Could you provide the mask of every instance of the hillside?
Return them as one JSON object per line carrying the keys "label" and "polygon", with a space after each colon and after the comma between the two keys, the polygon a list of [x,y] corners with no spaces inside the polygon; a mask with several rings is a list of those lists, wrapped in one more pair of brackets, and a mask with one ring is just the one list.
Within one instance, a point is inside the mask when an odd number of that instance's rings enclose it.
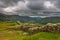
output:
{"label": "hillside", "polygon": [[2,18],[2,17],[6,19],[1,19],[0,22],[2,20],[6,21],[4,20],[11,21],[17,21],[18,20],[22,22],[38,22],[42,19],[40,18],[33,18],[28,16],[24,16],[14,15],[7,15],[0,13],[2,16],[0,18]]}
{"label": "hillside", "polygon": [[0,13],[0,21],[7,21],[8,20],[5,14]]}
{"label": "hillside", "polygon": [[46,24],[47,23],[60,23],[60,17],[46,17],[48,18],[43,18],[41,22],[42,23]]}
{"label": "hillside", "polygon": [[48,17],[44,18],[38,17],[33,17],[25,16],[13,15],[7,15],[0,13],[0,21],[17,21],[26,22],[39,23],[45,24],[48,23],[60,23],[60,17]]}
{"label": "hillside", "polygon": [[[22,16],[14,15],[10,15],[0,14],[0,21],[3,21],[1,22],[0,23],[0,39],[3,40],[60,40],[60,32],[59,34],[60,30],[60,17],[48,17],[44,18],[38,17],[34,17]],[[26,22],[24,23],[19,23],[19,21],[22,22]],[[28,22],[32,22],[33,23],[28,23]],[[9,21],[10,21],[10,22],[9,23]],[[12,21],[12,22],[11,23],[11,21]],[[16,23],[16,21],[17,21],[17,22]],[[39,24],[40,23],[42,24]],[[47,25],[47,23],[48,23],[48,24]],[[56,24],[55,25],[55,23],[56,23]],[[44,26],[44,24],[45,24],[45,25]],[[57,32],[57,33],[56,34],[56,32]]]}

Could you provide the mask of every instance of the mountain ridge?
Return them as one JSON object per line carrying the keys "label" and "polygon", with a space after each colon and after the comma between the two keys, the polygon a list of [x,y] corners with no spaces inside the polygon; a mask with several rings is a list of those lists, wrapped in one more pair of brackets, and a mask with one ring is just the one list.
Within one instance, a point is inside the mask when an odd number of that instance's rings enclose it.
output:
{"label": "mountain ridge", "polygon": [[1,20],[6,21],[16,21],[27,22],[31,22],[36,23],[34,22],[39,23],[45,24],[48,23],[60,23],[60,17],[47,17],[43,18],[39,17],[33,17],[25,16],[13,15],[7,15],[0,13],[0,21],[3,21]]}

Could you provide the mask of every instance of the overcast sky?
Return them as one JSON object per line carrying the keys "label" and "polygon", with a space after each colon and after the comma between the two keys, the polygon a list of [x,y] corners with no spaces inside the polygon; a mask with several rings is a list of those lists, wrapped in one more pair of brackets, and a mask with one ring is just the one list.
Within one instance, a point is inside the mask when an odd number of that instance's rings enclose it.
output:
{"label": "overcast sky", "polygon": [[47,11],[60,12],[60,0],[0,0],[0,13],[2,13],[10,15],[15,15],[28,16],[60,16],[60,13],[42,13],[46,11]]}

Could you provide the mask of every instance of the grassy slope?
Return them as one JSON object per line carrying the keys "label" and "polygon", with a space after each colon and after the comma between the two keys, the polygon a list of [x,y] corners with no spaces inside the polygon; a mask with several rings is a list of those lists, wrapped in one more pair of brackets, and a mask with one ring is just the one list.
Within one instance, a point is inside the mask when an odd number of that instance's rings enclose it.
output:
{"label": "grassy slope", "polygon": [[20,32],[22,31],[3,31],[5,32],[1,32],[0,35],[0,39],[3,40],[60,40],[60,34],[51,33],[45,32],[40,32],[32,35],[28,35],[25,33]]}
{"label": "grassy slope", "polygon": [[[58,33],[54,33],[44,32],[40,32],[32,35],[28,35],[28,33],[21,31],[14,30],[10,31],[8,30],[4,30],[4,28],[7,28],[11,26],[17,25],[17,23],[15,22],[8,23],[10,22],[6,23],[8,22],[0,22],[0,40],[60,40],[60,34]],[[1,32],[1,30],[2,30],[2,31]]]}
{"label": "grassy slope", "polygon": [[15,22],[0,22],[0,30],[2,30],[8,28],[12,26],[19,25]]}

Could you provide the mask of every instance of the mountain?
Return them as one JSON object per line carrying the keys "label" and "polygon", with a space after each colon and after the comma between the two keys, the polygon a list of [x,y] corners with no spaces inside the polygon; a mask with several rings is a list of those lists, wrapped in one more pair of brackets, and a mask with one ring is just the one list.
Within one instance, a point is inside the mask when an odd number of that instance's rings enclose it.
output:
{"label": "mountain", "polygon": [[45,17],[47,18],[43,18],[41,22],[42,23],[44,24],[49,23],[60,23],[60,17]]}
{"label": "mountain", "polygon": [[60,23],[60,17],[47,17],[43,18],[39,17],[33,17],[25,16],[13,15],[7,15],[0,13],[0,21],[16,21],[27,22],[31,22],[36,23],[34,22],[39,23],[45,24],[48,23]]}
{"label": "mountain", "polygon": [[[25,16],[13,15],[7,15],[0,13],[1,14],[0,19],[0,21],[17,21],[18,20],[22,22],[38,22],[42,19],[40,17],[36,18],[38,17],[33,17]],[[3,20],[2,18],[3,16]]]}
{"label": "mountain", "polygon": [[6,17],[10,19],[10,21],[17,21],[18,20],[22,22],[38,22],[42,19],[40,18],[35,18],[37,17],[33,18],[28,16],[22,16],[14,15],[10,15]]}
{"label": "mountain", "polygon": [[7,21],[7,16],[4,14],[0,13],[0,21]]}

